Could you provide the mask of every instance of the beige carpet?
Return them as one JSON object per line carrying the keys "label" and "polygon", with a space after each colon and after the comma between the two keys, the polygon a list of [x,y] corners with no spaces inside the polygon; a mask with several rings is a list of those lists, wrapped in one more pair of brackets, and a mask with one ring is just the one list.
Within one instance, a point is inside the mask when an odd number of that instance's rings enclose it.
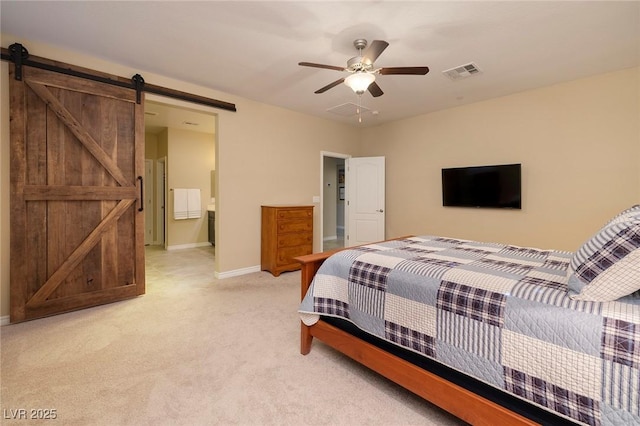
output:
{"label": "beige carpet", "polygon": [[286,273],[277,278],[263,272],[221,280],[213,278],[213,248],[207,247],[169,252],[153,248],[147,250],[147,294],[132,300],[0,328],[1,362],[1,423],[6,424],[50,424],[42,421],[8,420],[17,409],[54,409],[58,424],[71,425],[306,425],[459,425],[464,423],[318,342],[307,357],[299,354],[299,320],[296,312],[299,301],[299,272]]}

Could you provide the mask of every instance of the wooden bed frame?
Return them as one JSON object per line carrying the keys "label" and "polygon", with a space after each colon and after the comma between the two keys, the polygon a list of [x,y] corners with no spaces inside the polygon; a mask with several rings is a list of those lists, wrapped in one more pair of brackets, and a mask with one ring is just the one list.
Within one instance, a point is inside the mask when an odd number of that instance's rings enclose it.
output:
{"label": "wooden bed frame", "polygon": [[[309,354],[314,337],[403,387],[467,422],[474,425],[536,425],[537,423],[468,390],[440,377],[378,347],[348,333],[326,322],[321,319],[310,327],[301,322],[300,352],[304,355]],[[324,261],[331,255],[343,249],[329,251],[294,258],[301,264],[301,299],[305,296],[314,276]]]}

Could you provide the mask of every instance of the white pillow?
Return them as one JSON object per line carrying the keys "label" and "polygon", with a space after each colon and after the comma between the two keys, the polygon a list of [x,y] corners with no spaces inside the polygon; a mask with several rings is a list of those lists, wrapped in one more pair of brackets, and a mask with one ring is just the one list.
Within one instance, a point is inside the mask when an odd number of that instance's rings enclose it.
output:
{"label": "white pillow", "polygon": [[603,302],[616,300],[640,290],[640,205],[626,210],[617,215],[579,248],[571,259],[568,274],[569,278],[568,285],[571,298],[577,300],[599,301]]}

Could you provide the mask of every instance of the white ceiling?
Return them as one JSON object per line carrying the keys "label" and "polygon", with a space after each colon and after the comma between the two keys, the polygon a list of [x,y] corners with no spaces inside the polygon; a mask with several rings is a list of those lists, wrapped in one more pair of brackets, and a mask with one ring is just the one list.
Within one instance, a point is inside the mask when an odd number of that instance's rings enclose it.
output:
{"label": "white ceiling", "polygon": [[[330,108],[347,103],[358,103],[358,97],[345,85],[340,85],[322,94],[313,94],[315,90],[346,75],[338,71],[297,66],[300,60],[346,67],[346,61],[357,54],[352,41],[358,38],[387,40],[390,44],[376,62],[376,67],[403,66],[429,66],[431,70],[426,76],[400,75],[379,75],[376,80],[385,94],[378,98],[363,94],[362,105],[372,111],[364,114],[362,125],[373,125],[596,74],[640,65],[640,2],[514,1],[497,2],[479,1],[464,2],[442,1],[405,2],[401,1],[282,2],[210,1],[141,1],[107,2],[96,1],[50,2],[1,0],[0,5],[0,27],[4,35],[14,35],[54,45],[139,69],[141,74],[152,72],[262,102],[330,119],[358,125],[356,117],[326,112]],[[483,72],[468,79],[450,81],[441,71],[474,61]],[[12,43],[9,36],[2,43]]]}
{"label": "white ceiling", "polygon": [[145,100],[145,132],[156,134],[167,128],[174,128],[211,134],[215,134],[216,121],[214,116],[208,113],[189,108],[172,106],[162,102]]}

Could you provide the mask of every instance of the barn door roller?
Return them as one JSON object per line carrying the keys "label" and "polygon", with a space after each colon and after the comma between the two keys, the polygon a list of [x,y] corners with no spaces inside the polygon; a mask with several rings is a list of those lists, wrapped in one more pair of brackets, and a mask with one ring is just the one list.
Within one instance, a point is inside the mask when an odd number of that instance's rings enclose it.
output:
{"label": "barn door roller", "polygon": [[12,61],[15,65],[15,79],[22,82],[22,65],[24,60],[28,59],[29,55],[28,50],[24,46],[19,43],[15,43],[9,46],[10,56]]}
{"label": "barn door roller", "polygon": [[143,77],[139,74],[135,74],[132,78],[132,83],[136,91],[136,101],[139,105],[141,102],[141,94],[144,88],[144,86],[145,82]]}

